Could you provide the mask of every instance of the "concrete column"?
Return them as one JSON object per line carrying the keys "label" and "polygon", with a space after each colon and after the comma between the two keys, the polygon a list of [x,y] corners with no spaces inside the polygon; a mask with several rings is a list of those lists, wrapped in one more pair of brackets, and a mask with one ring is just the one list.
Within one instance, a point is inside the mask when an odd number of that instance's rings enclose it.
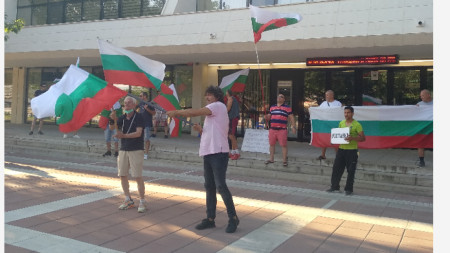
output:
{"label": "concrete column", "polygon": [[[193,67],[193,79],[192,83],[193,87],[192,92],[193,92],[192,97],[192,108],[196,109],[204,107],[206,104],[204,97],[204,93],[207,87],[211,85],[218,85],[218,79],[217,68],[210,67],[206,64],[195,63]],[[202,117],[195,117],[191,119],[192,123],[199,123],[203,122],[204,118]],[[196,137],[199,133],[191,129],[191,135]]]}
{"label": "concrete column", "polygon": [[26,100],[26,90],[25,92],[26,87],[25,83],[26,77],[26,68],[20,67],[14,67],[13,70],[12,85],[13,83],[12,92],[11,115],[11,123],[16,124],[21,124],[25,123],[25,116],[26,110],[25,106],[27,105]]}

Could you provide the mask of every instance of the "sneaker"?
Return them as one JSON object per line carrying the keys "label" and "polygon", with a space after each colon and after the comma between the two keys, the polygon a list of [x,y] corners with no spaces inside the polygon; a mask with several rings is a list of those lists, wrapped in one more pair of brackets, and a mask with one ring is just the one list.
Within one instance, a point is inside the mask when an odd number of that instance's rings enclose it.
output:
{"label": "sneaker", "polygon": [[33,135],[33,131],[31,131],[30,130],[29,135]]}
{"label": "sneaker", "polygon": [[104,157],[113,155],[111,153],[111,151],[108,151],[104,153],[103,156]]}
{"label": "sneaker", "polygon": [[138,212],[141,213],[145,212],[147,210],[146,206],[144,202],[140,202],[138,209]]}
{"label": "sneaker", "polygon": [[351,191],[345,191],[345,195],[348,196],[354,195],[353,194],[353,192]]}
{"label": "sneaker", "polygon": [[81,139],[80,138],[80,136],[76,134],[76,135],[73,136],[73,138]]}
{"label": "sneaker", "polygon": [[167,139],[168,137],[168,135],[165,135],[164,138]]}
{"label": "sneaker", "polygon": [[156,135],[155,134],[151,134],[151,137],[156,137]]}
{"label": "sneaker", "polygon": [[39,135],[43,135],[44,134],[40,129],[38,132]]}
{"label": "sneaker", "polygon": [[195,226],[197,227],[194,227],[198,230],[202,230],[204,229],[211,228],[215,227],[215,222],[214,220],[210,220],[208,217],[207,219],[203,219],[202,222]]}
{"label": "sneaker", "polygon": [[425,162],[423,161],[419,161],[419,165],[417,166],[421,167],[425,167]]}
{"label": "sneaker", "polygon": [[66,135],[65,133],[63,136],[64,139],[68,137],[67,133]]}
{"label": "sneaker", "polygon": [[144,160],[147,160],[148,158],[148,154],[144,154]]}
{"label": "sneaker", "polygon": [[230,219],[229,220],[228,225],[226,229],[226,233],[234,233],[236,231],[237,227],[239,224],[239,220],[237,216],[234,217]]}
{"label": "sneaker", "polygon": [[126,210],[134,207],[134,204],[133,200],[125,200],[119,207],[120,210]]}
{"label": "sneaker", "polygon": [[329,189],[327,189],[326,192],[333,193],[340,193],[340,190],[335,189],[331,188]]}
{"label": "sneaker", "polygon": [[231,156],[231,160],[236,160],[240,158],[240,154],[238,153],[235,154]]}
{"label": "sneaker", "polygon": [[118,157],[118,153],[117,150],[114,154],[114,157]]}

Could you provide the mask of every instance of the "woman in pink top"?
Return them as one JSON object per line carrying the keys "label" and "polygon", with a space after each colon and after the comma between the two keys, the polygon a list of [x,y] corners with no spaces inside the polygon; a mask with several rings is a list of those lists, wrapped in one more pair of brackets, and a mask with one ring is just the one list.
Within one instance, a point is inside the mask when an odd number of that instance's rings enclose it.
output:
{"label": "woman in pink top", "polygon": [[226,174],[228,163],[229,144],[228,143],[228,131],[229,123],[227,107],[223,102],[224,95],[221,89],[217,86],[209,86],[205,92],[206,106],[199,109],[191,109],[170,111],[166,112],[169,117],[185,117],[206,116],[203,128],[197,124],[194,125],[194,129],[201,133],[201,138],[199,151],[199,155],[204,157],[204,173],[206,196],[207,218],[197,225],[196,229],[201,230],[215,227],[216,207],[217,203],[216,190],[220,193],[226,207],[229,220],[226,232],[231,233],[235,232],[239,223],[231,193],[228,188],[226,182]]}

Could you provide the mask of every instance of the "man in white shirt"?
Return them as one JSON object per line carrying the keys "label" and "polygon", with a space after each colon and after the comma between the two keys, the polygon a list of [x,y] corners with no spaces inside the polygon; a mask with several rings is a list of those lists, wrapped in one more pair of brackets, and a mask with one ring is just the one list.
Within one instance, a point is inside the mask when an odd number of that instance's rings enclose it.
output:
{"label": "man in white shirt", "polygon": [[[326,100],[320,104],[320,108],[341,107],[342,105],[340,101],[334,99],[334,92],[331,90],[329,90],[325,92],[325,98]],[[326,159],[326,155],[325,157],[327,147],[322,147],[322,151],[321,154],[317,159],[317,160],[321,160]]]}

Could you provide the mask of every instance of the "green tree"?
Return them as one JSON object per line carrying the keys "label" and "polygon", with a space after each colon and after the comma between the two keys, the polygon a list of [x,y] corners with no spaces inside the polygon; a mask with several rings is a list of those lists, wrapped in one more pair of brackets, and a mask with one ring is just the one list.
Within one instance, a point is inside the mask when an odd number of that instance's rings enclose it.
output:
{"label": "green tree", "polygon": [[13,21],[8,22],[7,19],[7,15],[5,15],[4,30],[4,41],[7,41],[9,38],[8,34],[11,32],[13,32],[17,34],[23,27],[25,24],[24,20],[22,19],[17,19]]}

